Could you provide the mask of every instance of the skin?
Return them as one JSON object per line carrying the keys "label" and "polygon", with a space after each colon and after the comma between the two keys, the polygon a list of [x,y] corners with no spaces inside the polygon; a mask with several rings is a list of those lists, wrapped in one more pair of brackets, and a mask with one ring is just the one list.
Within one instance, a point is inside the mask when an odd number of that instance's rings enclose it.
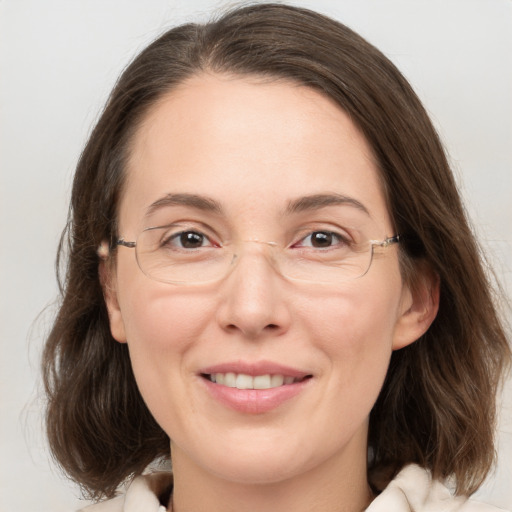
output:
{"label": "skin", "polygon": [[[437,310],[436,283],[426,275],[414,295],[400,279],[397,245],[378,252],[366,276],[338,286],[289,281],[274,270],[261,247],[248,248],[229,275],[219,283],[180,287],[154,281],[139,271],[133,249],[119,248],[114,268],[102,268],[112,333],[117,342],[127,343],[139,389],[154,417],[170,437],[175,478],[174,511],[359,511],[371,500],[366,479],[366,464],[368,416],[382,386],[392,351],[415,341],[428,328]],[[374,228],[373,236],[381,239],[395,234],[379,181],[378,170],[366,140],[340,108],[317,91],[282,81],[265,82],[255,77],[233,77],[204,74],[188,80],[153,106],[135,136],[119,213],[120,235],[133,241],[145,227],[157,224],[170,214],[212,226],[221,239],[280,241],[306,222],[325,222],[337,211],[335,205],[299,213],[285,213],[290,201],[313,194],[343,194],[363,203],[369,214],[351,208],[351,215]],[[267,413],[249,414],[226,407],[207,393],[198,371],[206,366],[236,360],[278,362],[313,375],[301,393]],[[223,212],[205,212],[191,206],[162,207],[148,217],[147,208],[168,193],[195,194],[213,199],[221,206]]]}

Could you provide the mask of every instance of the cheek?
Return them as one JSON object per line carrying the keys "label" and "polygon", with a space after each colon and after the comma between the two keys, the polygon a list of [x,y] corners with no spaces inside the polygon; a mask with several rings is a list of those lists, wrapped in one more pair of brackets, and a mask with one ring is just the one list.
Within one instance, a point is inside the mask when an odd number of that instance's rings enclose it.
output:
{"label": "cheek", "polygon": [[[308,304],[307,324],[304,328],[312,333],[312,341],[322,353],[326,363],[325,367],[330,371],[329,386],[332,392],[325,395],[337,403],[337,407],[332,406],[330,410],[337,410],[342,416],[351,411],[364,416],[368,414],[379,393],[386,375],[392,351],[394,330],[398,315],[400,302],[397,293],[390,292],[398,287],[377,286],[373,283],[366,284],[361,281],[357,286],[313,303]],[[362,417],[357,417],[354,421],[360,421]]]}
{"label": "cheek", "polygon": [[303,304],[301,317],[305,319],[308,324],[304,327],[312,333],[317,333],[314,338],[320,343],[324,343],[326,351],[335,359],[344,359],[346,355],[355,356],[371,356],[372,349],[381,347],[385,350],[391,350],[394,327],[398,318],[400,301],[399,296],[395,291],[399,287],[373,286],[369,279],[368,282],[361,281],[342,290],[324,294],[321,300],[308,300]]}
{"label": "cheek", "polygon": [[[187,362],[190,354],[205,328],[211,303],[203,298],[182,293],[170,293],[167,284],[162,290],[157,286],[152,286],[150,291],[141,287],[124,294],[125,300],[121,305],[132,366],[139,390],[148,406],[159,422],[158,411],[165,410],[170,401],[179,399],[180,384],[191,370]],[[170,389],[176,390],[176,393],[169,394]]]}
{"label": "cheek", "polygon": [[199,294],[193,290],[181,289],[173,289],[171,285],[151,281],[148,285],[147,277],[143,276],[136,281],[132,280],[129,287],[120,290],[120,304],[126,332],[127,341],[132,350],[140,349],[158,358],[162,353],[173,352],[178,353],[185,350],[203,328],[207,316],[206,311],[212,308],[211,301],[204,295]]}

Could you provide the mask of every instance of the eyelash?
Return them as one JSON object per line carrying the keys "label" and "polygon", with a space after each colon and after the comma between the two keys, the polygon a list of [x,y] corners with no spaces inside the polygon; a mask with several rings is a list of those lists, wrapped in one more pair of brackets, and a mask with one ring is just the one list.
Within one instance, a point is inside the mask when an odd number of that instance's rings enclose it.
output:
{"label": "eyelash", "polygon": [[[161,243],[161,246],[175,246],[179,249],[185,250],[189,249],[191,250],[198,249],[202,247],[220,247],[220,244],[212,242],[212,238],[205,234],[199,230],[190,229],[180,231],[164,238]],[[337,240],[337,243],[328,245],[328,247],[315,247],[320,250],[326,250],[339,245],[350,245],[351,243],[348,236],[340,233],[328,230],[319,230],[321,229],[311,231],[290,246],[292,248],[298,248],[302,249],[307,248],[315,248],[312,242],[306,245],[304,241],[316,235],[320,235],[324,237],[323,240],[330,241],[333,239]],[[198,247],[188,248],[183,246],[183,242],[182,237],[188,235],[201,237],[201,245]],[[181,245],[177,246],[176,241],[181,241]],[[210,242],[210,245],[204,245],[205,241]]]}
{"label": "eyelash", "polygon": [[327,247],[315,247],[321,250],[326,250],[339,245],[350,245],[350,241],[348,237],[336,232],[327,230],[316,230],[311,232],[306,236],[301,238],[298,242],[293,244],[292,247],[308,247],[314,248],[313,244],[304,245],[304,241],[313,237],[313,235],[321,235],[325,238],[322,239],[329,241],[333,239],[337,239],[337,243],[331,244]]}
{"label": "eyelash", "polygon": [[[188,230],[183,230],[165,237],[161,242],[161,246],[174,246],[180,249],[187,250],[188,248],[184,247],[181,238],[186,235],[189,235],[201,237],[202,241],[201,246],[190,249],[197,249],[203,247],[205,247],[204,242],[209,241],[212,247],[220,247],[220,244],[216,244],[212,243],[211,239],[212,238],[198,230],[192,229]],[[179,246],[174,242],[180,241],[181,239],[181,246]]]}

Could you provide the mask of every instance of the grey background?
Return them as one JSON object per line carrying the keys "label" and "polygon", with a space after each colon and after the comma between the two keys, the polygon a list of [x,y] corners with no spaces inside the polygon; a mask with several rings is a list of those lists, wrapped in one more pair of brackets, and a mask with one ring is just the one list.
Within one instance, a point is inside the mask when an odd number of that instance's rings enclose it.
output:
{"label": "grey background", "polygon": [[[37,511],[59,512],[79,508],[78,490],[58,473],[49,460],[42,431],[42,399],[38,363],[42,342],[51,322],[57,291],[53,268],[56,245],[65,220],[73,170],[85,139],[118,74],[133,55],[164,30],[177,23],[207,18],[212,9],[234,4],[209,0],[4,0],[0,0],[0,443],[0,512]],[[476,229],[509,295],[512,289],[512,4],[511,0],[301,0],[294,2],[329,14],[352,27],[385,52],[407,76],[426,105],[443,138]],[[507,384],[500,426],[499,468],[480,493],[481,499],[503,507],[512,505],[512,384]]]}

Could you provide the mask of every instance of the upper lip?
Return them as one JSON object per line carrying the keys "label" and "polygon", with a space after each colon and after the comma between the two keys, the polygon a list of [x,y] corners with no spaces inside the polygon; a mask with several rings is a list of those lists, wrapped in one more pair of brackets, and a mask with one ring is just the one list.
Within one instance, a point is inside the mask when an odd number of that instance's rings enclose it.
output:
{"label": "upper lip", "polygon": [[252,376],[264,375],[268,374],[273,375],[280,375],[293,377],[298,379],[302,379],[312,373],[270,361],[247,362],[245,361],[234,361],[232,362],[226,362],[202,368],[198,373],[205,375],[209,375],[219,373],[227,373],[244,374]]}

